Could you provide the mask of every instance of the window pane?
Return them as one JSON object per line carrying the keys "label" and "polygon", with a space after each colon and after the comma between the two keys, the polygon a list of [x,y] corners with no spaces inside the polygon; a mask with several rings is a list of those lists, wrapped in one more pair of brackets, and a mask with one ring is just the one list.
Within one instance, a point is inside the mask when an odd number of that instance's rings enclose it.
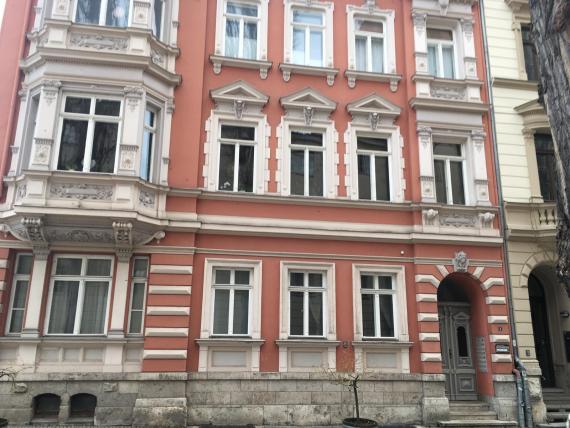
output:
{"label": "window pane", "polygon": [[428,28],[427,31],[427,35],[428,39],[433,39],[440,40],[451,41],[453,40],[452,31],[439,29]]}
{"label": "window pane", "polygon": [[52,334],[73,334],[75,318],[79,285],[78,281],[54,281],[52,303],[51,305],[49,327],[48,332]]}
{"label": "window pane", "polygon": [[254,161],[254,152],[255,148],[252,146],[239,146],[239,153],[238,191],[253,192]]}
{"label": "window pane", "polygon": [[65,108],[65,112],[72,113],[89,114],[90,112],[91,99],[87,98],[66,97]]}
{"label": "window pane", "polygon": [[372,199],[371,188],[371,178],[370,159],[370,155],[358,155],[357,162],[358,160],[358,183],[359,199],[368,200]]}
{"label": "window pane", "polygon": [[451,180],[453,199],[453,204],[465,205],[465,197],[463,181],[463,171],[462,162],[450,162]]}
{"label": "window pane", "polygon": [[214,323],[213,330],[214,334],[228,334],[229,301],[229,290],[215,290],[214,317]]}
{"label": "window pane", "polygon": [[304,273],[300,272],[290,272],[290,286],[299,287],[303,287],[304,285]]}
{"label": "window pane", "polygon": [[372,337],[376,336],[375,331],[375,326],[374,303],[374,294],[362,294],[362,316],[363,332],[363,336],[368,337]]}
{"label": "window pane", "polygon": [[305,64],[305,31],[302,29],[293,29],[293,63],[300,64]]}
{"label": "window pane", "polygon": [[110,26],[119,27],[127,27],[128,23],[129,15],[129,6],[130,0],[108,0],[106,20],[106,25]]}
{"label": "window pane", "polygon": [[15,285],[14,297],[13,304],[13,308],[25,308],[26,298],[27,297],[28,281],[26,280],[18,280]]}
{"label": "window pane", "polygon": [[226,19],[226,30],[225,51],[225,55],[231,57],[239,57],[239,29],[240,25],[239,20],[231,19]]}
{"label": "window pane", "polygon": [[93,24],[99,24],[99,17],[101,2],[101,0],[78,0],[77,7],[76,18],[76,22],[80,23]]}
{"label": "window pane", "polygon": [[378,73],[383,73],[383,40],[379,38],[372,38],[371,41],[372,47],[371,45],[372,51],[372,71]]}
{"label": "window pane", "polygon": [[376,189],[376,200],[390,201],[390,182],[389,171],[388,158],[384,156],[375,156]]}
{"label": "window pane", "polygon": [[291,150],[291,195],[305,195],[304,184],[304,151],[300,150]]}
{"label": "window pane", "polygon": [[550,135],[544,134],[535,134],[535,146],[538,170],[541,193],[544,201],[556,201],[558,184],[556,162],[552,138]]}
{"label": "window pane", "polygon": [[257,11],[257,6],[248,4],[237,3],[233,2],[227,2],[227,13],[245,16],[251,16],[256,17],[258,12]]}
{"label": "window pane", "polygon": [[304,293],[300,292],[290,292],[290,335],[303,335],[304,333],[303,329],[304,309],[303,305]]}
{"label": "window pane", "polygon": [[367,71],[367,37],[361,37],[357,36],[355,39],[356,57],[356,66],[357,70],[363,71]]}
{"label": "window pane", "polygon": [[435,143],[434,143],[433,147],[433,151],[434,155],[453,156],[461,157],[462,153],[462,145],[458,144]]}
{"label": "window pane", "polygon": [[231,282],[231,271],[229,270],[220,270],[216,269],[214,272],[215,280],[215,284],[218,285],[229,285]]}
{"label": "window pane", "polygon": [[392,277],[388,276],[378,276],[378,288],[382,290],[391,290],[392,288]]}
{"label": "window pane", "polygon": [[322,66],[323,62],[323,32],[319,30],[313,30],[310,34],[310,65],[315,66]]}
{"label": "window pane", "polygon": [[293,10],[293,21],[296,23],[302,23],[316,25],[323,25],[323,14],[318,12],[305,11],[297,10]]}
{"label": "window pane", "polygon": [[137,258],[134,260],[133,269],[133,275],[134,277],[145,278],[147,277],[148,267],[148,259],[146,258]]}
{"label": "window pane", "polygon": [[359,31],[367,32],[372,33],[383,33],[383,23],[378,21],[365,20],[357,19],[356,22],[356,30]]}
{"label": "window pane", "polygon": [[20,255],[17,260],[18,260],[16,271],[17,274],[30,274],[32,269],[33,258],[31,254],[27,255]]}
{"label": "window pane", "polygon": [[101,100],[96,100],[95,113],[96,115],[117,117],[120,116],[121,101]]}
{"label": "window pane", "polygon": [[87,133],[88,123],[87,121],[83,121],[64,119],[62,132],[60,149],[58,163],[58,170],[81,171],[83,170],[83,162],[85,151],[85,146]]}
{"label": "window pane", "polygon": [[255,141],[255,128],[253,127],[238,126],[232,125],[221,125],[221,136],[223,139],[242,140],[251,141]]}
{"label": "window pane", "polygon": [[233,334],[248,334],[248,318],[249,296],[249,291],[245,290],[236,290],[234,293],[234,303],[233,326]]}
{"label": "window pane", "polygon": [[322,147],[323,145],[323,134],[319,133],[291,132],[291,144],[311,146]]}
{"label": "window pane", "polygon": [[95,122],[93,145],[90,170],[92,172],[114,173],[116,143],[117,145],[118,123],[113,123]]}
{"label": "window pane", "polygon": [[244,23],[244,36],[243,57],[249,59],[257,59],[257,23]]}
{"label": "window pane", "polygon": [[377,151],[388,152],[388,143],[387,139],[381,138],[368,137],[359,136],[357,139],[357,149],[360,150]]}
{"label": "window pane", "polygon": [[466,330],[464,326],[461,326],[457,328],[457,335],[458,353],[460,357],[469,357],[468,350],[467,337]]}
{"label": "window pane", "polygon": [[451,79],[455,78],[454,77],[454,60],[453,47],[442,47],[443,63],[443,70],[444,72],[443,77]]}
{"label": "window pane", "polygon": [[445,164],[445,162],[441,160],[434,160],[435,174],[436,196],[437,202],[447,204],[447,190]]}
{"label": "window pane", "polygon": [[104,332],[107,307],[107,302],[108,282],[104,281],[90,281],[85,283],[84,300],[80,331],[81,334],[101,334]]}
{"label": "window pane", "polygon": [[309,273],[308,276],[308,283],[309,287],[317,287],[322,288],[323,286],[323,274],[319,273]]}
{"label": "window pane", "polygon": [[437,47],[432,45],[428,47],[428,72],[430,75],[437,76],[438,74],[438,70]]}
{"label": "window pane", "polygon": [[137,310],[142,310],[144,305],[145,284],[143,283],[134,283],[133,285],[132,304],[132,309]]}
{"label": "window pane", "polygon": [[315,152],[309,151],[309,196],[323,196],[323,152]]}
{"label": "window pane", "polygon": [[150,180],[152,159],[153,147],[154,134],[146,129],[143,134],[143,143],[141,149],[141,154],[140,177],[144,180]]}
{"label": "window pane", "polygon": [[10,324],[9,333],[21,333],[23,324],[24,309],[20,309],[18,310],[12,310],[11,315],[11,319]]}
{"label": "window pane", "polygon": [[323,293],[309,293],[309,335],[314,335],[323,336]]}
{"label": "window pane", "polygon": [[364,289],[373,289],[374,287],[374,277],[370,275],[361,275],[361,288]]}
{"label": "window pane", "polygon": [[233,191],[234,185],[234,173],[235,151],[235,145],[231,144],[222,144],[220,147],[220,154],[219,177],[219,183],[218,190],[224,190]]}
{"label": "window pane", "polygon": [[142,311],[132,311],[131,314],[130,324],[129,329],[129,333],[132,334],[140,334],[142,331]]}
{"label": "window pane", "polygon": [[82,259],[68,258],[60,258],[57,260],[56,271],[56,275],[81,275]]}
{"label": "window pane", "polygon": [[87,266],[86,275],[89,276],[111,276],[111,260],[107,259],[89,259],[87,262]]}
{"label": "window pane", "polygon": [[250,283],[250,271],[245,270],[247,271],[235,271],[235,284],[242,285],[249,285]]}
{"label": "window pane", "polygon": [[539,80],[539,70],[537,54],[532,37],[531,30],[531,26],[525,25],[521,27],[521,33],[523,40],[523,51],[525,63],[525,68],[527,75],[528,80],[532,80],[534,81]]}
{"label": "window pane", "polygon": [[160,40],[162,36],[162,19],[164,0],[155,0],[153,10],[153,34]]}
{"label": "window pane", "polygon": [[393,296],[389,295],[379,295],[380,303],[380,315],[381,337],[393,337],[394,335],[393,303]]}

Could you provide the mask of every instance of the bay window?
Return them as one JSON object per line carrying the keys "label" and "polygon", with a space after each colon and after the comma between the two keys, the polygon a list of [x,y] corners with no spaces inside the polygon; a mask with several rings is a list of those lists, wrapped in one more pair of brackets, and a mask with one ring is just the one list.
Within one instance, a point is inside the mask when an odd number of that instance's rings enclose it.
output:
{"label": "bay window", "polygon": [[323,12],[314,10],[298,9],[294,8],[292,12],[292,53],[292,62],[295,64],[311,66],[322,67],[324,63],[324,49],[325,17]]}
{"label": "bay window", "polygon": [[322,337],[325,333],[325,309],[326,293],[324,272],[300,271],[289,271],[289,332],[290,336],[315,336]]}
{"label": "bay window", "polygon": [[259,14],[259,9],[257,4],[234,1],[225,1],[224,19],[225,23],[225,37],[224,41],[225,47],[224,52],[225,56],[238,58],[251,59],[258,59],[258,52]]}
{"label": "bay window", "polygon": [[428,28],[427,31],[428,67],[429,74],[440,78],[453,79],[455,78],[455,53],[453,33],[452,30]]}
{"label": "bay window", "polygon": [[394,319],[395,313],[395,297],[396,291],[394,286],[395,280],[392,275],[382,275],[371,273],[360,273],[360,280],[361,307],[362,317],[362,334],[363,338],[393,338],[396,336]]}
{"label": "bay window", "polygon": [[26,307],[26,303],[32,268],[33,260],[32,254],[18,254],[16,260],[13,279],[8,322],[7,329],[7,334],[19,334],[22,330],[24,322],[24,316]]}
{"label": "bay window", "polygon": [[116,159],[122,112],[122,101],[96,97],[65,96],[61,116],[59,151],[57,170],[109,173],[115,172]]}
{"label": "bay window", "polygon": [[51,280],[47,319],[48,321],[47,334],[72,335],[100,335],[105,334],[107,327],[108,305],[108,297],[112,280],[113,264],[113,258],[101,256],[57,256],[54,261]]}
{"label": "bay window", "polygon": [[142,334],[143,328],[145,301],[148,278],[148,258],[144,257],[136,257],[133,262],[132,273],[131,292],[129,325],[128,334]]}
{"label": "bay window", "polygon": [[77,0],[75,15],[75,22],[79,23],[97,25],[117,27],[127,27],[129,24],[130,12],[132,9],[131,0]]}
{"label": "bay window", "polygon": [[437,202],[445,204],[452,204],[465,205],[466,201],[464,175],[464,163],[465,159],[464,152],[464,148],[462,144],[441,143],[433,143],[433,150],[436,193]]}
{"label": "bay window", "polygon": [[355,37],[354,41],[355,45],[356,69],[359,71],[378,73],[384,73],[384,23],[380,21],[359,18],[355,20]]}
{"label": "bay window", "polygon": [[154,163],[153,162],[157,136],[157,125],[158,113],[152,106],[147,106],[144,117],[144,122],[143,139],[141,149],[140,177],[144,180],[148,181],[152,180]]}
{"label": "bay window", "polygon": [[324,169],[323,158],[324,156],[323,133],[292,131],[291,136],[290,156],[291,174],[290,178],[291,182],[291,195],[314,196],[323,196],[324,180]]}
{"label": "bay window", "polygon": [[219,165],[218,190],[241,192],[253,192],[254,183],[256,128],[251,126],[242,126],[226,124],[221,124],[219,145],[220,143]]}
{"label": "bay window", "polygon": [[253,274],[252,270],[239,269],[215,268],[213,272],[213,308],[212,335],[233,336],[246,336],[250,334],[249,317]]}
{"label": "bay window", "polygon": [[359,199],[368,200],[381,200],[388,201],[391,199],[390,190],[390,156],[388,144],[388,140],[384,138],[357,136],[357,143],[358,183],[358,191]]}

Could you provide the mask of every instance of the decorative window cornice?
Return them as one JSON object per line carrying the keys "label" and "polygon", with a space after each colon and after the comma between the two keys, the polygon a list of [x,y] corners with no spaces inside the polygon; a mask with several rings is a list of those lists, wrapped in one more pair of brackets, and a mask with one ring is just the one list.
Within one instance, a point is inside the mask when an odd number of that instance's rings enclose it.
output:
{"label": "decorative window cornice", "polygon": [[233,111],[236,119],[240,119],[246,110],[248,114],[260,114],[262,109],[267,104],[269,97],[242,80],[240,80],[211,91],[210,95],[216,104],[215,110],[220,111]]}
{"label": "decorative window cornice", "polygon": [[364,122],[369,122],[372,129],[374,130],[381,123],[389,126],[393,126],[394,122],[401,112],[401,108],[375,93],[373,93],[365,97],[357,100],[347,105],[347,111],[352,115],[353,121]]}
{"label": "decorative window cornice", "polygon": [[314,120],[328,120],[330,115],[336,108],[337,104],[333,101],[311,88],[306,88],[302,90],[281,98],[280,103],[285,110],[287,117],[291,116],[304,117],[306,126],[310,126]]}

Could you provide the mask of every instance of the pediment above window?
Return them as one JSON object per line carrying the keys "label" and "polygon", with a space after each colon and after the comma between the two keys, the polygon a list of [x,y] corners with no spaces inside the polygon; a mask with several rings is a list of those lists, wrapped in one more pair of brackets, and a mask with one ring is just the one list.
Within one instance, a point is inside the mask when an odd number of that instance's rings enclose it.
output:
{"label": "pediment above window", "polygon": [[512,11],[516,13],[525,12],[529,13],[529,4],[528,0],[505,0],[505,2],[512,10]]}
{"label": "pediment above window", "polygon": [[241,80],[211,91],[210,95],[216,104],[216,110],[221,111],[233,111],[237,119],[241,118],[242,114],[246,111],[250,113],[260,113],[262,108],[267,104],[269,97],[256,89],[244,81]]}
{"label": "pediment above window", "polygon": [[538,99],[536,99],[515,107],[515,111],[522,116],[523,122],[525,129],[535,130],[538,129],[550,129],[549,122],[545,111],[544,106],[539,103]]}
{"label": "pediment above window", "polygon": [[401,112],[401,108],[384,98],[375,93],[374,93],[362,98],[361,98],[347,105],[347,110],[352,116],[354,121],[370,121],[372,128],[376,128],[379,122],[384,122],[385,124],[392,125]]}
{"label": "pediment above window", "polygon": [[302,90],[281,98],[280,103],[285,110],[288,116],[301,114],[305,117],[305,121],[309,126],[314,116],[316,115],[321,119],[327,119],[331,112],[335,110],[337,105],[335,102],[311,88],[306,88]]}

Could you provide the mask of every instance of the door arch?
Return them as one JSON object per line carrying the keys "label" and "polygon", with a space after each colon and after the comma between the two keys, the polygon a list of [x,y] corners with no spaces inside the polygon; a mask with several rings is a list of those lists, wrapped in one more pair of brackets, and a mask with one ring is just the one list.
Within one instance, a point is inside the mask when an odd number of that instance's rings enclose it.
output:
{"label": "door arch", "polygon": [[441,282],[438,288],[438,308],[440,328],[440,339],[443,371],[446,378],[446,393],[450,400],[477,400],[478,396],[477,389],[477,379],[473,356],[471,328],[471,304],[469,298],[461,284],[448,277]]}

